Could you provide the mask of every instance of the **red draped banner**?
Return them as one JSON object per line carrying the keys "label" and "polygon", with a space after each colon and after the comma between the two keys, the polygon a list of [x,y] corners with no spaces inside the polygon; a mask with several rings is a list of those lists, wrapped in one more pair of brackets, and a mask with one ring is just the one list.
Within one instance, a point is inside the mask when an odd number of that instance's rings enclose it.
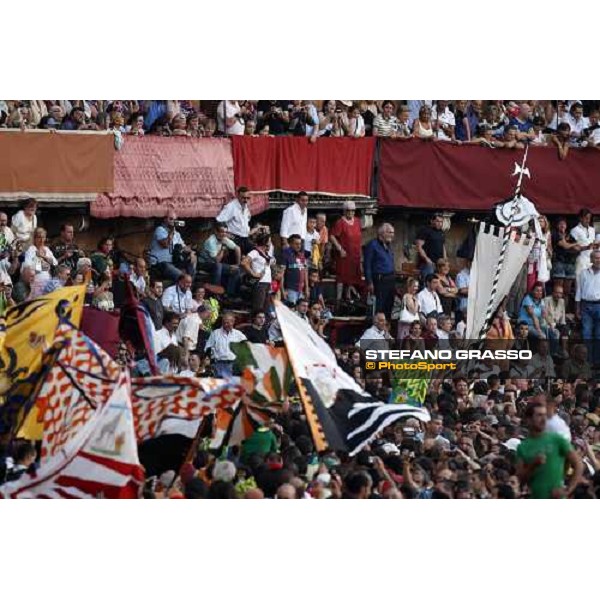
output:
{"label": "red draped banner", "polygon": [[[524,150],[493,149],[474,146],[460,146],[439,142],[381,140],[378,195],[380,206],[401,206],[419,208],[464,209],[475,211],[488,210],[493,204],[510,197],[517,179],[509,176],[514,172],[514,163],[522,160]],[[523,194],[536,204],[537,209],[543,213],[575,213],[583,207],[593,208],[600,201],[600,151],[593,149],[572,149],[565,160],[559,160],[556,147],[533,147],[529,151],[527,165],[531,173],[531,179],[524,178]]]}
{"label": "red draped banner", "polygon": [[232,140],[233,160],[236,186],[243,185],[254,191],[267,192],[273,191],[296,192],[303,190],[307,192],[344,196],[370,196],[375,142],[374,138],[319,138],[315,144],[305,137],[258,137],[234,136]]}

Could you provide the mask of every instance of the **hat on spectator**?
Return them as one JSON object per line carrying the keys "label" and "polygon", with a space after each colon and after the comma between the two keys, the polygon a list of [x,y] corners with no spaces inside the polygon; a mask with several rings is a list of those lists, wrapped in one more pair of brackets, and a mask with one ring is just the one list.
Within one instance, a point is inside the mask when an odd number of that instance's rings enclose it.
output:
{"label": "hat on spectator", "polygon": [[348,200],[343,203],[343,210],[356,210],[356,205],[354,201]]}
{"label": "hat on spectator", "polygon": [[600,423],[600,416],[599,416],[594,413],[587,413],[586,415],[586,419],[592,423],[593,425],[598,426]]}
{"label": "hat on spectator", "polygon": [[349,100],[337,100],[343,105],[349,107],[353,105],[353,102]]}

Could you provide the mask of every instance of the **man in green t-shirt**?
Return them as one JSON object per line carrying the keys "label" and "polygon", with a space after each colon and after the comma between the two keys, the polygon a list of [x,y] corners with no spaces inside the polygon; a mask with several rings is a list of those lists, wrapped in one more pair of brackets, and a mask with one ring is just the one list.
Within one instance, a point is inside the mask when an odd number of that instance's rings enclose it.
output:
{"label": "man in green t-shirt", "polygon": [[[529,429],[529,437],[520,443],[517,449],[517,473],[521,482],[528,484],[531,491],[531,497],[536,499],[565,498],[569,497],[581,479],[583,468],[581,460],[569,442],[559,434],[545,431],[547,419],[547,410],[544,403],[535,402],[526,406],[525,415]],[[568,485],[565,489],[565,459],[574,469]]]}

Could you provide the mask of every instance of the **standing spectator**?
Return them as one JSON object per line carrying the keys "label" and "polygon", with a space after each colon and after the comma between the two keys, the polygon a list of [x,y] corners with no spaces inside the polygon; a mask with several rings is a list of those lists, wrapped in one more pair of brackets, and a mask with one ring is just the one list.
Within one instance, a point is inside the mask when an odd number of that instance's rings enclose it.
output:
{"label": "standing spectator", "polygon": [[159,330],[162,326],[164,314],[164,308],[162,303],[163,287],[162,281],[154,280],[149,287],[148,292],[142,302],[148,310],[154,326],[155,330]]}
{"label": "standing spectator", "polygon": [[[547,422],[547,412],[545,404],[535,402],[528,405],[524,414],[528,427],[529,437],[522,441],[517,448],[517,474],[522,484],[527,484],[531,491],[531,497],[537,499],[565,498],[570,496],[581,479],[583,468],[581,460],[568,441],[557,433],[545,431]],[[573,470],[569,483],[566,489],[564,479],[567,461]]]}
{"label": "standing spectator", "polygon": [[444,259],[439,259],[436,263],[436,272],[440,281],[438,292],[441,301],[443,313],[450,316],[455,311],[456,305],[456,300],[458,293],[458,289],[456,284],[450,275],[450,264],[448,260]]}
{"label": "standing spectator", "polygon": [[420,108],[418,118],[413,123],[412,129],[414,137],[426,140],[434,140],[434,132],[431,120],[431,109],[425,105]]}
{"label": "standing spectator", "polygon": [[177,221],[177,215],[173,209],[169,209],[163,223],[156,228],[153,237],[150,250],[150,263],[157,271],[156,275],[162,278],[174,281],[178,279],[182,271],[174,265],[174,251],[178,245],[180,251],[186,253],[190,260],[186,265],[186,270],[189,274],[193,274],[194,270],[194,257],[189,246],[188,248],[180,234],[176,229]]}
{"label": "standing spectator", "polygon": [[419,282],[417,278],[408,278],[406,286],[406,293],[404,294],[398,307],[394,306],[394,310],[395,314],[392,314],[392,318],[398,318],[398,325],[396,338],[399,342],[406,337],[410,329],[411,324],[419,319],[419,304],[418,300]]}
{"label": "standing spectator", "polygon": [[583,337],[588,347],[588,353],[591,361],[594,366],[600,365],[600,250],[593,250],[592,255],[592,266],[584,269],[577,274],[576,299],[576,317],[582,321]]}
{"label": "standing spectator", "polygon": [[579,211],[579,224],[571,229],[570,236],[576,243],[579,249],[579,253],[576,260],[576,276],[583,270],[590,266],[590,257],[595,241],[595,228],[591,225],[592,219],[592,212],[588,209],[584,208]]}
{"label": "standing spectator", "polygon": [[470,269],[471,265],[470,261],[465,260],[465,265],[461,271],[456,275],[456,285],[458,289],[458,304],[457,308],[456,321],[459,322],[465,319],[468,303],[468,293],[470,282]]}
{"label": "standing spectator", "polygon": [[361,253],[362,239],[360,219],[355,216],[356,208],[354,201],[346,201],[343,206],[344,214],[334,225],[330,232],[331,242],[337,253],[336,263],[337,300],[340,301],[345,289],[345,300],[352,301],[352,295],[359,296],[356,287],[360,286],[362,282]]}
{"label": "standing spectator", "polygon": [[455,104],[455,139],[464,142],[470,141],[471,137],[471,133],[467,116],[467,101],[463,100],[458,100]]}
{"label": "standing spectator", "polygon": [[434,131],[438,140],[445,141],[453,141],[455,138],[455,116],[448,106],[448,100],[438,100],[431,110],[431,119],[433,123]]}
{"label": "standing spectator", "polygon": [[280,235],[283,249],[289,246],[289,240],[290,236],[295,235],[299,236],[303,242],[306,236],[307,226],[307,208],[309,200],[308,194],[302,191],[297,194],[295,202],[283,211],[282,220],[280,230]]}
{"label": "standing spectator", "polygon": [[40,227],[35,229],[33,239],[33,243],[25,253],[24,261],[24,265],[32,267],[35,273],[34,281],[32,285],[31,299],[41,295],[46,285],[50,279],[50,270],[58,264],[50,249],[46,245],[46,230]]}
{"label": "standing spectator", "polygon": [[30,299],[32,290],[32,288],[36,273],[34,267],[29,264],[24,264],[21,268],[21,272],[19,281],[15,285],[12,292],[12,297],[16,304],[19,304]]}
{"label": "standing spectator", "polygon": [[377,229],[377,238],[368,243],[364,249],[364,271],[368,292],[375,295],[375,311],[384,313],[390,319],[394,300],[395,290],[395,271],[394,256],[392,248],[392,243],[395,233],[393,226],[388,223],[384,223]]}
{"label": "standing spectator", "polygon": [[398,128],[397,119],[394,114],[395,110],[395,104],[390,100],[385,100],[382,105],[383,113],[376,116],[373,122],[372,131],[372,135],[376,137],[396,137]]}
{"label": "standing spectator", "polygon": [[247,112],[247,108],[240,105],[239,101],[222,100],[217,108],[217,127],[219,131],[227,135],[244,135],[244,117]]}
{"label": "standing spectator", "polygon": [[78,260],[83,254],[79,249],[74,239],[74,228],[72,224],[64,222],[61,226],[59,239],[55,242],[51,249],[58,262],[59,265],[66,265],[70,268],[71,276],[75,275]]}
{"label": "standing spectator", "polygon": [[516,136],[517,140],[526,143],[532,141],[535,137],[535,133],[533,129],[533,124],[531,118],[531,111],[530,107],[526,102],[520,105],[518,114],[509,121],[509,125],[516,127],[517,131]]}
{"label": "standing spectator", "polygon": [[407,105],[401,105],[398,110],[397,117],[397,131],[396,136],[403,138],[408,138],[412,136],[412,122],[410,118],[410,111]]}
{"label": "standing spectator", "polygon": [[563,122],[558,125],[555,135],[550,136],[550,143],[557,147],[560,160],[564,160],[567,158],[571,144],[570,129],[570,124]]}
{"label": "standing spectator", "polygon": [[323,270],[326,264],[329,264],[330,256],[330,249],[331,247],[329,237],[329,231],[327,225],[327,217],[325,213],[317,213],[316,217],[317,221],[316,225],[316,229],[319,233],[320,237],[319,242],[319,251],[321,259],[318,267],[319,271]]}
{"label": "standing spectator", "polygon": [[231,342],[237,342],[246,341],[246,337],[241,331],[234,329],[235,321],[235,316],[231,313],[225,312],[222,317],[222,326],[218,329],[213,330],[209,337],[205,347],[206,351],[211,350],[214,372],[217,377],[229,377],[233,376],[233,368],[235,356],[230,347]]}
{"label": "standing spectator", "polygon": [[11,222],[11,228],[14,234],[15,239],[18,241],[25,252],[33,242],[33,233],[37,226],[37,218],[36,213],[37,207],[37,203],[33,198],[29,198],[24,201],[23,208],[13,216]]}
{"label": "standing spectator", "polygon": [[[231,297],[235,296],[238,290],[240,273],[239,268],[241,260],[241,251],[239,246],[231,239],[228,236],[227,226],[223,223],[216,222],[213,234],[205,240],[201,257],[204,262],[208,265],[212,272],[213,285],[227,285],[227,294]],[[229,264],[230,254],[233,254],[233,264]]]}
{"label": "standing spectator", "polygon": [[317,268],[321,261],[320,246],[320,234],[316,229],[317,220],[315,216],[307,218],[307,231],[304,243],[304,249],[309,262],[309,268]]}
{"label": "standing spectator", "polygon": [[443,224],[443,219],[441,215],[436,214],[431,217],[429,226],[421,228],[417,233],[417,238],[415,242],[416,247],[419,257],[419,270],[423,279],[428,275],[434,272],[436,263],[440,259],[446,259],[445,235],[442,230]]}
{"label": "standing spectator", "polygon": [[584,136],[584,130],[589,127],[589,120],[583,116],[583,106],[580,102],[576,102],[571,105],[568,116],[565,118],[570,127],[570,132],[571,140],[578,143]]}
{"label": "standing spectator", "polygon": [[248,204],[251,199],[251,194],[247,187],[242,186],[237,188],[237,197],[225,205],[216,218],[217,222],[225,224],[230,235],[235,243],[240,247],[242,254],[247,254],[251,248],[249,238],[255,231],[251,231],[249,226],[251,215]]}
{"label": "standing spectator", "polygon": [[255,247],[247,256],[248,260],[243,262],[244,269],[256,282],[253,290],[252,299],[252,309],[254,312],[259,311],[267,312],[269,305],[269,296],[271,288],[272,278],[271,266],[274,261],[273,257],[269,254],[270,242],[270,236],[265,233],[259,233],[255,240]]}
{"label": "standing spectator", "polygon": [[293,234],[288,239],[290,244],[283,250],[282,257],[285,268],[283,298],[290,304],[295,304],[308,293],[308,270],[306,257],[302,248],[302,241],[299,235]]}
{"label": "standing spectator", "polygon": [[348,118],[342,122],[342,125],[345,133],[350,137],[357,138],[361,138],[365,136],[366,132],[364,119],[361,115],[357,105],[353,105],[348,112]]}
{"label": "standing spectator", "polygon": [[417,298],[419,306],[419,310],[422,324],[425,325],[427,318],[431,316],[436,317],[439,315],[443,314],[443,310],[440,298],[438,294],[440,283],[439,276],[434,274],[429,274],[425,279],[425,287],[418,293]]}
{"label": "standing spectator", "polygon": [[112,278],[108,273],[104,273],[100,276],[98,284],[93,294],[92,306],[100,310],[111,312],[115,309],[113,294],[111,290],[112,284]]}
{"label": "standing spectator", "polygon": [[277,101],[270,101],[270,106],[268,111],[263,115],[263,131],[266,126],[270,135],[280,136],[286,134],[289,124],[289,114],[282,105]]}
{"label": "standing spectator", "polygon": [[70,131],[82,129],[85,127],[85,113],[82,107],[75,106],[71,111],[69,116],[63,121],[61,126],[61,130],[65,130]]}
{"label": "standing spectator", "polygon": [[533,137],[530,142],[533,146],[548,146],[548,140],[546,134],[544,133],[545,125],[545,120],[541,117],[535,117],[532,122],[533,128]]}
{"label": "standing spectator", "polygon": [[266,326],[266,316],[264,311],[259,310],[253,313],[252,322],[249,326],[244,329],[243,332],[249,342],[254,343],[266,344],[269,343],[268,330]]}
{"label": "standing spectator", "polygon": [[588,146],[593,147],[600,147],[600,125],[599,121],[600,115],[600,110],[595,109],[590,112],[589,117],[589,126],[585,129],[583,131],[582,135],[587,143]]}
{"label": "standing spectator", "polygon": [[316,141],[319,130],[319,121],[318,112],[313,103],[307,100],[301,101],[294,101],[293,105],[289,107],[289,129],[293,136],[305,136],[310,138],[311,142]]}

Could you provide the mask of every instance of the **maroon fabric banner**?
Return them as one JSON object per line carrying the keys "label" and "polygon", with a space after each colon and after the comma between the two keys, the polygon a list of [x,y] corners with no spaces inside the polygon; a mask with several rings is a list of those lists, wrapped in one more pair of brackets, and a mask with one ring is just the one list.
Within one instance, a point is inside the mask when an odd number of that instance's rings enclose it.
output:
{"label": "maroon fabric banner", "polygon": [[[474,146],[458,146],[441,142],[381,140],[379,175],[379,205],[479,211],[488,210],[496,203],[510,197],[516,184],[516,177],[511,177],[515,162],[521,164],[524,150],[493,149]],[[583,207],[595,208],[600,200],[600,151],[592,149],[571,149],[566,160],[559,160],[556,147],[531,147],[528,154],[527,166],[531,174],[531,180],[524,176],[522,194],[532,201],[540,213],[575,213]]]}
{"label": "maroon fabric banner", "polygon": [[118,311],[112,312],[103,311],[86,305],[83,310],[80,328],[83,332],[94,341],[114,359],[117,358],[120,339],[119,332],[119,322],[120,316]]}
{"label": "maroon fabric banner", "polygon": [[253,191],[266,192],[274,191],[297,192],[303,190],[307,192],[334,195],[370,196],[375,138],[320,138],[314,144],[304,137],[261,137],[233,136],[232,141],[235,186],[245,185]]}

